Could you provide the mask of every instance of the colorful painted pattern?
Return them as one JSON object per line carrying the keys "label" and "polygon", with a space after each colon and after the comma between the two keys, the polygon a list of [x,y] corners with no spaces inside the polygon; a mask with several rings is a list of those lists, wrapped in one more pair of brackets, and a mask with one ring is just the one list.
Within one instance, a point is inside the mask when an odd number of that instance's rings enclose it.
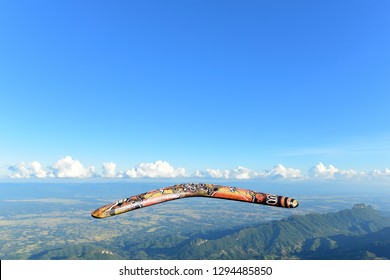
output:
{"label": "colorful painted pattern", "polygon": [[298,201],[292,198],[252,191],[247,189],[210,184],[179,184],[177,185],[171,186],[144,193],[117,201],[117,202],[100,207],[91,214],[93,218],[104,218],[120,214],[137,209],[177,199],[189,197],[204,197],[224,199],[261,204],[272,206],[288,208],[294,208],[299,205]]}

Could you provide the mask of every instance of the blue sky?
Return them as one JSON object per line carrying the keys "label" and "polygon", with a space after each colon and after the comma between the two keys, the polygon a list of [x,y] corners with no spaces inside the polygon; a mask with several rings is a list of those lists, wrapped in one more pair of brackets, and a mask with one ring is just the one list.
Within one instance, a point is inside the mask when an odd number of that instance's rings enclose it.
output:
{"label": "blue sky", "polygon": [[367,173],[374,170],[384,171],[390,167],[390,22],[388,1],[113,1],[43,1],[0,1],[0,177],[7,177],[20,171],[19,163],[39,162],[45,170],[55,176],[61,173],[58,166],[67,161],[70,165],[94,166],[98,174],[103,163],[114,163],[117,171],[142,170],[141,164],[154,164],[161,161],[177,170],[184,167],[186,174],[207,170],[232,170],[239,166],[255,170],[271,170],[277,164],[306,173],[321,162],[328,171],[331,165],[338,169]]}

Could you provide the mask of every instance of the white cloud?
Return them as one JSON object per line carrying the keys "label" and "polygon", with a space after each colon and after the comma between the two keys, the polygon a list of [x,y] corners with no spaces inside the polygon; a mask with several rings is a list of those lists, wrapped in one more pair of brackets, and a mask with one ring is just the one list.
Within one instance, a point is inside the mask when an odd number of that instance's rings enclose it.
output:
{"label": "white cloud", "polygon": [[42,163],[36,162],[38,161],[34,161],[30,163],[32,172],[34,176],[34,177],[39,178],[45,178],[48,174],[48,172],[44,170],[41,164]]}
{"label": "white cloud", "polygon": [[240,166],[238,166],[238,167],[231,171],[231,178],[238,179],[250,179],[258,177],[259,175],[258,173],[248,168]]}
{"label": "white cloud", "polygon": [[250,179],[258,177],[259,175],[258,173],[248,168],[240,166],[236,168],[231,170],[223,169],[225,170],[215,169],[207,169],[203,171],[196,170],[192,176],[195,177],[206,178],[227,179]]}
{"label": "white cloud", "polygon": [[369,174],[371,177],[372,178],[390,178],[390,169],[388,168],[385,169],[381,171],[382,170],[374,170],[369,173]]}
{"label": "white cloud", "polygon": [[302,173],[299,169],[287,168],[280,164],[275,165],[273,168],[267,175],[272,178],[281,178],[285,179],[290,178],[290,179],[295,178],[301,178],[303,177]]}
{"label": "white cloud", "polygon": [[364,173],[359,173],[356,171],[352,169],[348,169],[350,170],[338,170],[340,171],[335,174],[336,177],[349,178],[361,177],[364,176]]}
{"label": "white cloud", "polygon": [[203,171],[196,170],[192,176],[192,177],[207,178],[223,178],[227,179],[230,178],[230,172],[232,171],[227,170],[211,169],[207,169]]}
{"label": "white cloud", "polygon": [[332,165],[330,165],[327,167],[321,162],[318,163],[309,170],[309,175],[310,177],[321,178],[335,178],[335,173],[339,172],[339,170]]}
{"label": "white cloud", "polygon": [[116,174],[116,163],[112,162],[104,162],[102,168],[102,177],[109,178],[121,177],[120,176],[119,174]]}
{"label": "white cloud", "polygon": [[22,162],[21,163],[9,167],[8,170],[11,171],[10,177],[13,178],[29,178],[31,177],[29,169],[27,165],[29,165]]}
{"label": "white cloud", "polygon": [[87,178],[94,177],[96,176],[95,167],[91,166],[87,168],[84,167],[79,160],[74,160],[71,156],[67,156],[64,158],[59,160],[50,167],[52,171],[53,176],[57,178]]}
{"label": "white cloud", "polygon": [[356,171],[352,169],[346,170],[339,169],[332,165],[326,166],[321,162],[318,163],[309,170],[309,176],[315,178],[333,179],[338,178],[358,178],[363,177],[366,175],[363,173],[359,173]]}
{"label": "white cloud", "polygon": [[12,172],[11,173],[10,177],[13,178],[45,178],[48,176],[48,172],[43,169],[41,163],[37,162],[38,161],[34,161],[32,162],[26,163],[22,162],[16,165],[12,166],[11,166],[7,169]]}
{"label": "white cloud", "polygon": [[169,162],[159,160],[153,163],[142,163],[135,167],[125,172],[125,176],[132,178],[168,178],[185,177],[185,168],[175,168],[168,163]]}

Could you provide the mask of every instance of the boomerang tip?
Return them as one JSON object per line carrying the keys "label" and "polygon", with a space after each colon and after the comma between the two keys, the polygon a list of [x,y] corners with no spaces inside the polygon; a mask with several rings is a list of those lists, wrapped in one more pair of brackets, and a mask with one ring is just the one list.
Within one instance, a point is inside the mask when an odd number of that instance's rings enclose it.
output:
{"label": "boomerang tip", "polygon": [[299,202],[297,200],[293,199],[292,199],[290,203],[289,208],[295,208],[299,206]]}
{"label": "boomerang tip", "polygon": [[108,206],[105,206],[101,207],[97,209],[91,213],[91,216],[94,218],[100,219],[105,218],[110,216],[107,210],[110,207]]}

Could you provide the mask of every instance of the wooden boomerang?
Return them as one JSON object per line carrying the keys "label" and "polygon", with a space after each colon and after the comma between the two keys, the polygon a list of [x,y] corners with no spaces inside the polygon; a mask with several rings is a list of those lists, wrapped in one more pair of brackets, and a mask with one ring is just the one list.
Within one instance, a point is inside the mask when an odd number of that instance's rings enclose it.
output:
{"label": "wooden boomerang", "polygon": [[299,205],[298,201],[292,198],[253,191],[247,189],[225,186],[210,184],[179,184],[173,186],[167,187],[144,193],[117,201],[117,202],[100,207],[91,213],[92,217],[97,218],[104,218],[120,214],[137,209],[177,199],[189,197],[204,197],[226,199],[267,205],[272,206],[288,208],[294,208]]}

